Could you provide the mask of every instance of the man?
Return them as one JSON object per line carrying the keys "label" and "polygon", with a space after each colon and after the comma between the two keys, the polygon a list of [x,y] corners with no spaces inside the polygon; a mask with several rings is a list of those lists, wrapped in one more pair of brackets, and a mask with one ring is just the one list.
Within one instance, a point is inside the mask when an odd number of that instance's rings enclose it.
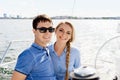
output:
{"label": "man", "polygon": [[50,56],[49,57],[49,52],[47,48],[47,43],[49,43],[51,39],[52,35],[53,31],[54,33],[54,28],[52,26],[53,24],[51,19],[46,15],[38,15],[38,16],[34,18],[33,23],[33,32],[35,37],[34,42],[31,46],[31,47],[23,51],[18,57],[18,58],[13,75],[11,80],[56,80],[54,75],[54,71]]}

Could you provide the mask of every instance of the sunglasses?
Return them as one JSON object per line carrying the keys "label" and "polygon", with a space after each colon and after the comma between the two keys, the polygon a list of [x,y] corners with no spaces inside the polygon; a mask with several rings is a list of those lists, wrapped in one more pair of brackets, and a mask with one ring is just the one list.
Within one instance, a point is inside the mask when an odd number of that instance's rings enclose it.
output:
{"label": "sunglasses", "polygon": [[47,27],[42,27],[40,28],[36,28],[38,29],[40,33],[46,33],[47,31],[47,29],[50,33],[54,32],[55,29],[53,27],[45,28]]}

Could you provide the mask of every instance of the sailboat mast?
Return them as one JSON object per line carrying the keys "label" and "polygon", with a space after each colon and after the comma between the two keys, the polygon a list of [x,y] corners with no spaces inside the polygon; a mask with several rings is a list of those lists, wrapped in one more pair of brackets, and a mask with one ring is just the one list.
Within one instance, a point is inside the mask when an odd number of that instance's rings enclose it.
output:
{"label": "sailboat mast", "polygon": [[74,14],[74,9],[76,0],[74,0],[72,10],[71,16],[75,15]]}

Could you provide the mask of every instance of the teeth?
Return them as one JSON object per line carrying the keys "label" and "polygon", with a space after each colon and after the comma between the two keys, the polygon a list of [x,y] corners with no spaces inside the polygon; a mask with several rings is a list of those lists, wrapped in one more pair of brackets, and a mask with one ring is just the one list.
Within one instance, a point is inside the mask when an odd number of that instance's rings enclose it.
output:
{"label": "teeth", "polygon": [[44,37],[45,39],[49,39],[51,37]]}

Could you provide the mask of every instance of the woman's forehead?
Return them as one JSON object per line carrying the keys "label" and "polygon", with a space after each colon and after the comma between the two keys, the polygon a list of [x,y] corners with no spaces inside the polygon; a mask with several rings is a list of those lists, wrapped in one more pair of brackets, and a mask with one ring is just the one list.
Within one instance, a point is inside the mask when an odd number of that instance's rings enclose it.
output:
{"label": "woman's forehead", "polygon": [[59,27],[59,29],[63,29],[67,30],[72,31],[72,28],[67,24],[61,24]]}

